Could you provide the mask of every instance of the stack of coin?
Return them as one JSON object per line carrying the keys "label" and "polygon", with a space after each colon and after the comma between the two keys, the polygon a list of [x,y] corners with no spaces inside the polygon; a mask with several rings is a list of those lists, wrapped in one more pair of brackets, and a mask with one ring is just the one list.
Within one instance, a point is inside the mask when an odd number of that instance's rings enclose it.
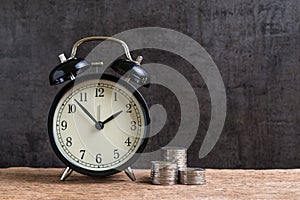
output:
{"label": "stack of coin", "polygon": [[179,180],[181,184],[192,185],[200,185],[205,183],[205,169],[199,168],[187,168],[184,170],[179,170]]}
{"label": "stack of coin", "polygon": [[152,161],[151,174],[151,178],[152,184],[161,185],[172,185],[176,184],[176,182],[178,175],[178,171],[177,164],[173,162],[163,161]]}
{"label": "stack of coin", "polygon": [[185,170],[187,166],[187,150],[186,148],[178,147],[163,147],[162,150],[162,156],[164,161],[168,161],[177,163],[178,167],[178,170]]}

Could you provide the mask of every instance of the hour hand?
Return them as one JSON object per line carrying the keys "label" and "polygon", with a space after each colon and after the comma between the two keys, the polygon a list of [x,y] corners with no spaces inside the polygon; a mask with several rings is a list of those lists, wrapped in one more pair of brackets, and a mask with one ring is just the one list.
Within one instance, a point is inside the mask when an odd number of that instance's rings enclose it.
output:
{"label": "hour hand", "polygon": [[103,125],[108,122],[115,118],[124,111],[122,110],[114,114],[102,122],[103,124]]}
{"label": "hour hand", "polygon": [[75,99],[74,100],[84,112],[85,114],[89,116],[90,120],[91,118],[92,120],[96,125],[98,123],[96,119],[90,114],[86,108]]}

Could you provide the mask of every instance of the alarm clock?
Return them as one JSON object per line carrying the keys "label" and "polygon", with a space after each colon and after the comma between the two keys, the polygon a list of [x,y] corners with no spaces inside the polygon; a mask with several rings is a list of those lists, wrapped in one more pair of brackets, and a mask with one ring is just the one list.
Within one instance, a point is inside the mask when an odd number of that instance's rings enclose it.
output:
{"label": "alarm clock", "polygon": [[[126,43],[116,38],[100,36],[94,36],[81,39],[74,44],[71,55],[68,59],[62,54],[59,56],[61,63],[51,71],[49,78],[50,85],[55,85],[68,82],[59,92],[55,97],[49,112],[48,121],[48,131],[51,145],[58,158],[67,166],[62,174],[61,180],[65,180],[74,170],[82,174],[93,176],[108,176],[123,171],[127,174],[130,179],[134,181],[136,179],[131,166],[137,159],[139,155],[143,152],[148,140],[150,118],[149,115],[149,110],[144,98],[134,85],[149,86],[149,75],[141,66],[142,57],[140,56],[135,60],[132,59],[130,52]],[[119,76],[108,74],[93,74],[78,76],[86,69],[93,65],[84,59],[76,57],[77,47],[82,43],[94,40],[108,40],[121,44],[125,50],[126,59],[119,59],[114,61],[110,66]]]}

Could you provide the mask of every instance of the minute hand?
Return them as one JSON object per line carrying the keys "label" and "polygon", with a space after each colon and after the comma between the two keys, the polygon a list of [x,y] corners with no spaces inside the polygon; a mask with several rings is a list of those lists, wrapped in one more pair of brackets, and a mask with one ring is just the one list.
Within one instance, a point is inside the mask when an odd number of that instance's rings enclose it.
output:
{"label": "minute hand", "polygon": [[103,125],[115,118],[124,111],[122,111],[122,110],[114,114],[102,122],[103,124]]}
{"label": "minute hand", "polygon": [[92,118],[93,122],[95,122],[96,125],[98,123],[96,119],[88,112],[86,108],[75,99],[74,98],[75,101],[84,112],[86,114],[90,117],[91,120]]}

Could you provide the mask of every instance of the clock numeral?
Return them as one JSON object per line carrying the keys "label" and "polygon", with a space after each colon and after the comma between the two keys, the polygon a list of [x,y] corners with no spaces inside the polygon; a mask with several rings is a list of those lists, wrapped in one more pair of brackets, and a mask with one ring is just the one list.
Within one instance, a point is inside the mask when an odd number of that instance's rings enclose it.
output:
{"label": "clock numeral", "polygon": [[101,154],[99,152],[96,156],[96,161],[99,165],[102,161]]}
{"label": "clock numeral", "polygon": [[131,146],[132,141],[131,143],[130,138],[131,137],[128,137],[125,142],[126,145],[127,143],[127,146]]}
{"label": "clock numeral", "polygon": [[72,138],[71,137],[67,137],[66,140],[66,146],[71,147],[72,145]]}
{"label": "clock numeral", "polygon": [[127,111],[125,112],[130,113],[133,111],[131,111],[132,107],[132,106],[129,102],[129,104],[126,104]]}
{"label": "clock numeral", "polygon": [[104,88],[96,88],[96,93],[95,97],[104,97]]}
{"label": "clock numeral", "polygon": [[129,128],[133,131],[136,130],[137,126],[136,125],[136,121],[131,121],[131,128]]}
{"label": "clock numeral", "polygon": [[67,123],[64,119],[61,123],[62,130],[66,130],[67,128]]}
{"label": "clock numeral", "polygon": [[81,159],[83,159],[85,154],[85,151],[87,150],[80,150],[81,155]]}
{"label": "clock numeral", "polygon": [[118,93],[114,92],[114,101],[117,101],[117,94]]}
{"label": "clock numeral", "polygon": [[80,93],[80,101],[82,102],[86,102],[87,100],[87,94],[85,91],[84,93]]}
{"label": "clock numeral", "polygon": [[74,104],[68,104],[68,113],[75,113],[76,111],[76,105]]}
{"label": "clock numeral", "polygon": [[114,149],[114,159],[118,159],[120,155],[118,152],[118,149]]}

